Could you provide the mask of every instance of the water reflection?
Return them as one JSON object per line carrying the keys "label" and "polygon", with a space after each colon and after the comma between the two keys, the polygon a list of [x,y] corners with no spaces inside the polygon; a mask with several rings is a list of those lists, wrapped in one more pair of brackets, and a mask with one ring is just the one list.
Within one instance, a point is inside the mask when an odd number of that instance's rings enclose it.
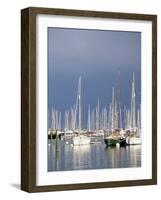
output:
{"label": "water reflection", "polygon": [[73,146],[72,153],[72,160],[73,160],[72,164],[74,168],[73,168],[74,170],[79,169],[81,169],[87,166],[90,168],[91,168],[91,155],[90,157],[91,153],[91,145],[86,145],[82,146]]}
{"label": "water reflection", "polygon": [[48,143],[48,171],[56,171],[73,170],[92,169],[115,168],[141,167],[141,146],[139,145],[116,148],[118,147],[110,147],[106,148],[103,140],[101,139],[100,139],[99,143],[88,145],[76,146],[72,146],[71,141],[69,140],[65,142],[61,140],[55,141],[57,140],[49,140]]}

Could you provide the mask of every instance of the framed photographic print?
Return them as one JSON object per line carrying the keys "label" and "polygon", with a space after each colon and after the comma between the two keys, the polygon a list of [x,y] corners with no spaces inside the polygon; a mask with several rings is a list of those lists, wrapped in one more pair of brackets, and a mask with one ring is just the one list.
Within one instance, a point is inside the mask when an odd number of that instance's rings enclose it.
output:
{"label": "framed photographic print", "polygon": [[30,192],[84,189],[143,185],[153,185],[157,183],[157,16],[153,15],[72,10],[45,8],[35,8],[31,7],[21,10],[21,112],[21,189]]}

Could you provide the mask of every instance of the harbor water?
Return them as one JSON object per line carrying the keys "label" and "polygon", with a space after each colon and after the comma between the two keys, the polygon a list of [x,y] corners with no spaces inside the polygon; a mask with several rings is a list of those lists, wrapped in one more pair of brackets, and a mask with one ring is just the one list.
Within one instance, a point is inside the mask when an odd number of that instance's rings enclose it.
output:
{"label": "harbor water", "polygon": [[81,170],[95,169],[118,168],[130,168],[141,167],[141,145],[132,145],[124,147],[110,147],[106,148],[106,146],[104,142],[104,139],[100,137],[94,137],[90,139],[92,143],[88,145],[73,146],[72,143],[72,139],[70,138],[62,140],[55,140],[57,139],[48,140],[48,171],[60,171]]}

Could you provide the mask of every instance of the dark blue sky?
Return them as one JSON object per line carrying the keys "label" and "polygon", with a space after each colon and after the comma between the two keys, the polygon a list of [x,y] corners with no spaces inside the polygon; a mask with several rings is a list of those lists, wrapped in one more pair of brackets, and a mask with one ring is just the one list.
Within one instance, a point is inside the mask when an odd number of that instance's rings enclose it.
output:
{"label": "dark blue sky", "polygon": [[62,112],[66,109],[70,109],[76,99],[79,75],[82,77],[82,100],[83,108],[85,111],[89,103],[93,109],[96,105],[99,98],[100,103],[100,107],[103,107],[111,101],[111,90],[112,86],[117,86],[118,82],[118,69],[120,69],[121,74],[120,78],[121,100],[122,104],[124,104],[128,107],[130,106],[131,88],[132,72],[135,72],[136,82],[136,94],[137,104],[140,104],[141,82],[141,33],[137,32],[122,32],[118,31],[96,30],[77,29],[57,28],[48,28],[48,108],[51,112],[52,107]]}

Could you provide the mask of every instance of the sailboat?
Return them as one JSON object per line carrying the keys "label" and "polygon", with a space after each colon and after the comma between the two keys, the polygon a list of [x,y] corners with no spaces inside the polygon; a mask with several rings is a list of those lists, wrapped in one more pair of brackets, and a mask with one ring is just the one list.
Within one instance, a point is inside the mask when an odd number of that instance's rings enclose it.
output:
{"label": "sailboat", "polygon": [[110,128],[109,126],[110,131],[108,136],[104,138],[105,143],[107,147],[110,146],[115,146],[119,145],[121,146],[125,146],[126,142],[124,137],[123,139],[123,133],[121,136],[120,131],[121,131],[118,127],[118,114],[117,109],[116,105],[117,107],[115,96],[115,90],[113,86],[112,91],[112,102],[110,108],[110,117],[109,115],[110,119]]}
{"label": "sailboat", "polygon": [[130,134],[126,139],[127,146],[128,145],[137,145],[141,144],[141,137],[137,135],[136,119],[136,107],[135,103],[136,105],[135,98],[135,75],[133,72],[132,88],[131,103],[130,121],[130,128],[131,126]]}
{"label": "sailboat", "polygon": [[72,139],[73,141],[73,145],[85,145],[90,144],[91,138],[87,136],[83,135],[81,135],[82,130],[81,125],[82,120],[81,119],[81,76],[79,77],[78,86],[78,90],[76,103],[75,112],[75,120],[76,122],[77,112],[77,105],[78,107],[78,135],[73,137]]}
{"label": "sailboat", "polygon": [[74,136],[73,139],[73,145],[89,145],[90,143],[90,137],[84,135],[80,135],[78,136]]}

